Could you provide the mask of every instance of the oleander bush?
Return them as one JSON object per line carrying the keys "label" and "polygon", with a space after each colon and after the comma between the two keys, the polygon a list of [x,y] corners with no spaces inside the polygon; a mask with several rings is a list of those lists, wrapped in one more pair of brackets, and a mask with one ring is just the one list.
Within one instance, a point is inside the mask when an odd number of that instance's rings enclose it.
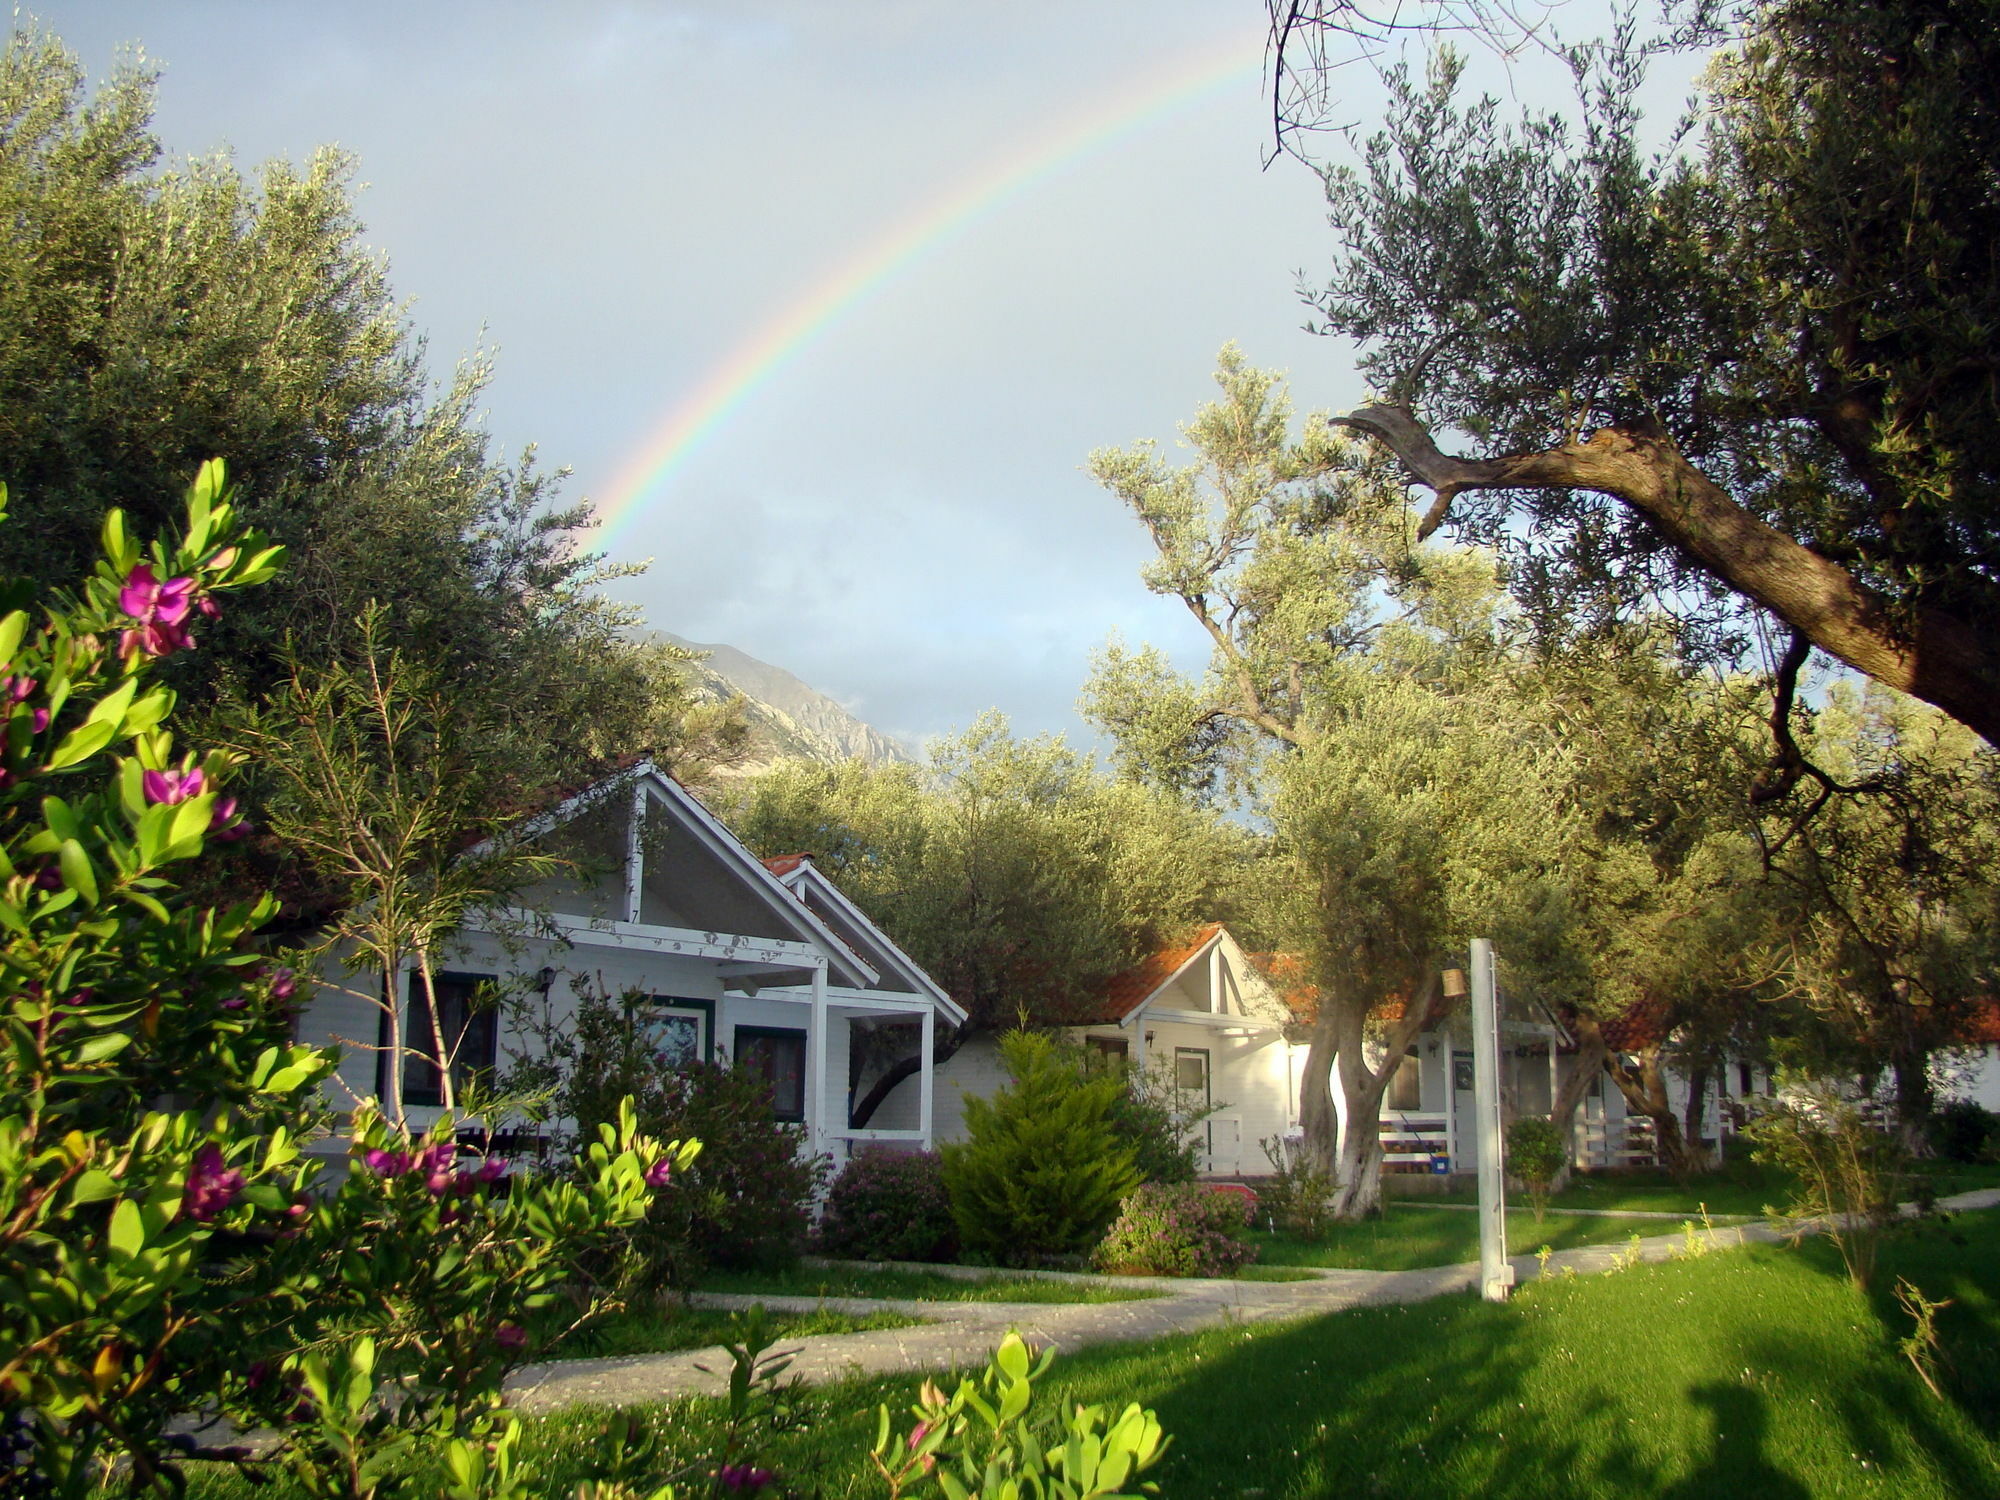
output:
{"label": "oleander bush", "polygon": [[1218,1192],[1204,1185],[1147,1183],[1123,1200],[1120,1214],[1094,1252],[1092,1261],[1098,1269],[1118,1274],[1200,1277],[1229,1276],[1256,1257],[1256,1249],[1243,1238],[1251,1210],[1249,1200],[1235,1192]]}
{"label": "oleander bush", "polygon": [[942,1158],[935,1152],[901,1152],[871,1144],[858,1151],[831,1186],[815,1237],[816,1246],[828,1255],[866,1260],[949,1261],[957,1251],[957,1230],[944,1180]]}

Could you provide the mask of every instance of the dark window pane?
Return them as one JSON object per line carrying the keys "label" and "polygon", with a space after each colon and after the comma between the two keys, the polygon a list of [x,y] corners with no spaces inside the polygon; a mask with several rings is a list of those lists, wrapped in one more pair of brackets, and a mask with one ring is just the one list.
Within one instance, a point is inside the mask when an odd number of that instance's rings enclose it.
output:
{"label": "dark window pane", "polygon": [[752,1072],[766,1080],[770,1088],[774,1118],[781,1122],[802,1123],[804,1119],[805,1091],[806,1037],[805,1031],[770,1028],[738,1027],[735,1032],[735,1066]]}
{"label": "dark window pane", "polygon": [[443,1037],[433,1031],[430,1007],[420,975],[412,974],[408,982],[405,1044],[410,1051],[405,1061],[404,1103],[415,1106],[442,1106],[443,1092],[437,1058],[451,1056],[454,1092],[461,1095],[468,1085],[489,1075],[497,1062],[497,1010],[491,1005],[476,1005],[482,985],[491,984],[493,976],[449,973],[434,976],[438,1022]]}

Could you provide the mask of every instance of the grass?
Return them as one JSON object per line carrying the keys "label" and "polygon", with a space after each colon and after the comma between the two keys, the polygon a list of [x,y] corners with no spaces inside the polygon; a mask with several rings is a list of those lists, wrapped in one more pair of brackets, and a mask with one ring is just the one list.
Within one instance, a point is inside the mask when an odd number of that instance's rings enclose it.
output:
{"label": "grass", "polygon": [[1254,1263],[1241,1268],[1236,1274],[1236,1279],[1260,1282],[1287,1282],[1320,1280],[1319,1276],[1312,1270],[1299,1266],[1276,1264],[1258,1264]]}
{"label": "grass", "polygon": [[[1479,1215],[1400,1201],[1390,1205],[1380,1219],[1332,1225],[1318,1243],[1253,1229],[1248,1236],[1259,1249],[1258,1263],[1267,1266],[1306,1266],[1396,1271],[1462,1263],[1479,1258]],[[1560,1250],[1584,1245],[1625,1242],[1635,1231],[1647,1236],[1673,1232],[1676,1226],[1667,1222],[1567,1215],[1552,1209],[1539,1226],[1529,1214],[1509,1215],[1507,1244],[1512,1254],[1528,1254],[1544,1245]]]}
{"label": "grass", "polygon": [[[1670,1500],[1742,1494],[1765,1500],[1868,1497],[1926,1500],[2000,1493],[2000,1213],[1987,1212],[1902,1232],[1885,1245],[1880,1288],[1866,1297],[1850,1287],[1828,1246],[1754,1247],[1594,1277],[1529,1282],[1506,1306],[1455,1296],[1286,1324],[1229,1327],[1137,1345],[1102,1345],[1059,1360],[1037,1403],[1134,1401],[1154,1409],[1175,1443],[1152,1476],[1174,1500],[1300,1500],[1329,1495],[1547,1500]],[[881,1495],[866,1458],[877,1404],[907,1405],[916,1375],[826,1386],[810,1398],[811,1425],[764,1438],[754,1456],[821,1500]],[[1939,1320],[1949,1364],[1942,1401],[1928,1394],[1894,1345],[1908,1327],[1888,1294],[1898,1273],[1952,1303]],[[527,1456],[543,1470],[537,1493],[566,1495],[583,1478],[600,1415],[578,1410],[528,1424]],[[719,1427],[720,1403],[689,1400],[649,1409],[646,1418],[684,1462],[695,1458]],[[206,1500],[252,1494],[229,1475],[201,1474],[191,1492]],[[279,1484],[256,1494],[286,1500],[294,1492]]]}
{"label": "grass", "polygon": [[[562,1337],[540,1352],[541,1359],[595,1358],[715,1348],[740,1337],[735,1315],[725,1311],[689,1307],[670,1297],[649,1306],[638,1306],[611,1312]],[[818,1310],[801,1314],[769,1313],[766,1324],[781,1338],[790,1339],[813,1335],[847,1333],[910,1326],[918,1320],[888,1312],[857,1315]]]}
{"label": "grass", "polygon": [[703,1290],[764,1295],[877,1298],[934,1301],[1052,1303],[1102,1303],[1135,1300],[1161,1295],[1155,1289],[1084,1282],[996,1274],[973,1280],[915,1271],[800,1267],[789,1271],[764,1273],[713,1273],[702,1281]]}
{"label": "grass", "polygon": [[[1696,1175],[1683,1184],[1664,1172],[1639,1170],[1574,1175],[1568,1188],[1551,1200],[1552,1208],[1658,1212],[1694,1215],[1704,1202],[1712,1215],[1761,1215],[1766,1207],[1782,1205],[1791,1191],[1788,1177],[1747,1160],[1732,1161],[1719,1170]],[[2000,1164],[1919,1163],[1910,1189],[1913,1196],[1920,1180],[1940,1197],[1981,1188],[2000,1187]],[[1468,1203],[1476,1201],[1476,1190],[1469,1186],[1442,1193],[1413,1193],[1403,1201],[1415,1203],[1426,1201]],[[1398,1185],[1395,1177],[1387,1177],[1384,1189],[1393,1195]]]}

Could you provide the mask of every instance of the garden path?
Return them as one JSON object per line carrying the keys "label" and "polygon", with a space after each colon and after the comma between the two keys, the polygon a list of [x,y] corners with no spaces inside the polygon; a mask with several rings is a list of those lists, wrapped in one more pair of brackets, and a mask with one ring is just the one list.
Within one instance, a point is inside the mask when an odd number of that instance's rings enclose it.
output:
{"label": "garden path", "polygon": [[[1361,1305],[1414,1302],[1471,1288],[1478,1278],[1475,1263],[1400,1272],[1325,1270],[1309,1281],[1274,1282],[1116,1277],[1121,1282],[1158,1287],[1165,1294],[1148,1300],[1094,1304],[1027,1304],[696,1294],[699,1305],[740,1309],[761,1301],[773,1311],[893,1312],[929,1320],[914,1327],[787,1340],[781,1347],[797,1351],[790,1371],[817,1385],[851,1376],[978,1368],[1006,1329],[1017,1328],[1032,1341],[1069,1350],[1096,1343],[1138,1341],[1235,1322],[1248,1323],[1318,1316]],[[724,1392],[728,1361],[714,1349],[696,1352],[552,1362],[524,1367],[509,1381],[514,1405],[525,1411],[545,1411],[581,1403],[618,1406]],[[1559,1252],[1550,1257],[1549,1271],[1602,1272],[1630,1254],[1630,1246],[1600,1245]],[[1714,1228],[1706,1236],[1717,1248],[1782,1237],[1766,1223]],[[1661,1261],[1686,1248],[1685,1232],[1640,1239],[1637,1252],[1646,1261]],[[1939,1207],[1958,1210],[2000,1205],[2000,1189],[1987,1189],[1941,1200]],[[1542,1274],[1533,1255],[1512,1258],[1517,1281]]]}

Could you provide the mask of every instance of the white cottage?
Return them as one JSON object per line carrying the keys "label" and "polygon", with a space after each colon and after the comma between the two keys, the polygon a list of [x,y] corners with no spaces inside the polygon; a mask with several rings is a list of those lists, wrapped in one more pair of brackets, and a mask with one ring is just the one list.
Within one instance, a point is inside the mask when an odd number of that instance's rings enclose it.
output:
{"label": "white cottage", "polygon": [[[515,904],[470,919],[444,948],[436,977],[446,1047],[461,1078],[495,1068],[508,1053],[536,1049],[533,1036],[511,1034],[502,1012],[469,1004],[481,987],[496,985],[543,999],[558,1021],[582,992],[639,997],[666,1059],[724,1057],[769,1077],[774,1118],[805,1126],[805,1147],[841,1162],[864,1140],[898,1141],[920,1149],[931,1143],[931,1039],[937,1025],[961,1025],[965,1013],[809,863],[777,871],[757,859],[686,788],[645,762],[574,796],[521,830],[528,839],[562,839],[595,874],[549,881],[519,893]],[[387,1014],[377,1002],[381,976],[366,970],[329,972],[301,1021],[302,1040],[343,1047],[335,1104],[381,1094],[385,1088]],[[923,1043],[914,1109],[898,1128],[849,1129],[850,1061],[855,1030],[901,1023]],[[432,1061],[406,1058],[403,1093],[413,1128],[425,1128],[441,1114],[442,1079]],[[406,1035],[429,1033],[419,980],[408,970],[399,984]]]}
{"label": "white cottage", "polygon": [[[1219,922],[1199,929],[1188,942],[1156,953],[1110,980],[1093,1018],[1065,1029],[1084,1044],[1125,1060],[1131,1067],[1164,1073],[1197,1104],[1216,1110],[1196,1126],[1204,1176],[1259,1175],[1270,1170],[1259,1142],[1285,1134],[1297,1124],[1297,1082],[1305,1048],[1287,1043],[1286,1028],[1293,1017],[1269,956],[1249,954]],[[963,1102],[968,1095],[988,1096],[1007,1081],[993,1038],[968,1040],[939,1070],[934,1131],[941,1142],[964,1139]],[[884,1112],[910,1105],[905,1084],[884,1103]]]}

